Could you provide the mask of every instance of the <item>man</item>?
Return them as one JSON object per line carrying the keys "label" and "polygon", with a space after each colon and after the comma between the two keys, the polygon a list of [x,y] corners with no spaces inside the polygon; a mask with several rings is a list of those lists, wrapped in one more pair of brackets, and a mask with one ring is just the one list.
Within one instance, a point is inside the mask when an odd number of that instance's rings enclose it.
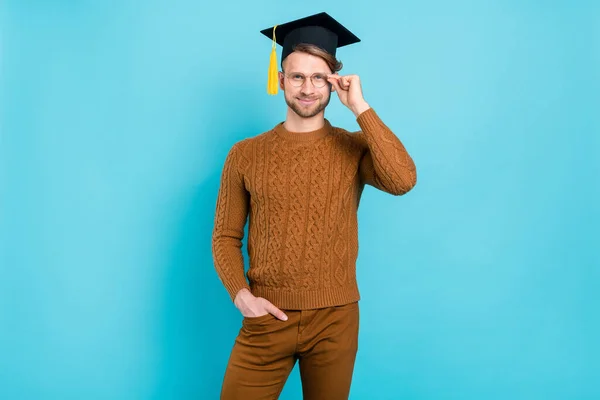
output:
{"label": "man", "polygon": [[[293,367],[298,359],[304,399],[348,399],[358,344],[359,313],[355,263],[358,255],[357,210],[365,184],[394,195],[406,194],[416,183],[415,165],[401,142],[364,99],[358,75],[340,76],[341,63],[335,58],[336,48],[360,41],[325,12],[262,31],[283,47],[281,71],[269,74],[283,91],[288,108],[286,120],[265,133],[234,143],[225,161],[217,202],[213,241],[214,262],[218,275],[243,318],[242,327],[236,339],[225,374],[221,394],[221,399],[277,399]],[[361,131],[353,133],[333,126],[323,116],[333,91],[356,117]],[[241,247],[248,215],[248,251],[250,263],[246,278]],[[269,82],[270,95],[278,92]]]}

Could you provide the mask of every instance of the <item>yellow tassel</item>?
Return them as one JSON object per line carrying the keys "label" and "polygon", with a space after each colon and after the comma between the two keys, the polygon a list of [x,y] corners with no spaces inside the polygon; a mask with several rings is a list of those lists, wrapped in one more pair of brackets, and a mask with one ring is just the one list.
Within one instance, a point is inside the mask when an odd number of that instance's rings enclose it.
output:
{"label": "yellow tassel", "polygon": [[267,92],[270,95],[276,95],[278,92],[278,69],[277,64],[276,45],[276,41],[275,30],[277,26],[276,24],[273,30],[273,40],[268,73]]}

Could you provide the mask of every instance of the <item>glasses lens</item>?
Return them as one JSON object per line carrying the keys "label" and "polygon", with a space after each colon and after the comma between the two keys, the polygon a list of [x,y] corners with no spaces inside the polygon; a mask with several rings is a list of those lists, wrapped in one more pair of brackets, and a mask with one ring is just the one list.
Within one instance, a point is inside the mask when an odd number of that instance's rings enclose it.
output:
{"label": "glasses lens", "polygon": [[325,86],[327,82],[327,80],[325,76],[321,74],[316,74],[312,76],[312,81],[314,86],[318,88],[321,88]]}
{"label": "glasses lens", "polygon": [[293,86],[294,86],[298,87],[303,85],[305,79],[304,75],[300,74],[291,74],[289,77],[289,79]]}

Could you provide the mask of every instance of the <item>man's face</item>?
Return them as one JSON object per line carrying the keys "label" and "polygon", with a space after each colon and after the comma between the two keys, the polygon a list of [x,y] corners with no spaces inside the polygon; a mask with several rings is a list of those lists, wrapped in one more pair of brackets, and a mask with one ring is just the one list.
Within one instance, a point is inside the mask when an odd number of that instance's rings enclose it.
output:
{"label": "man's face", "polygon": [[[330,101],[331,90],[331,86],[326,80],[326,76],[332,73],[325,61],[319,57],[314,56],[306,53],[296,52],[292,52],[284,61],[283,66],[285,75],[280,72],[279,77],[280,88],[284,91],[285,99],[288,106],[299,116],[305,118],[310,118],[316,116],[324,110]],[[316,74],[321,75],[325,80],[325,85],[317,88],[309,78]],[[296,87],[302,76],[306,77],[301,86]],[[314,80],[320,82],[319,77]]]}

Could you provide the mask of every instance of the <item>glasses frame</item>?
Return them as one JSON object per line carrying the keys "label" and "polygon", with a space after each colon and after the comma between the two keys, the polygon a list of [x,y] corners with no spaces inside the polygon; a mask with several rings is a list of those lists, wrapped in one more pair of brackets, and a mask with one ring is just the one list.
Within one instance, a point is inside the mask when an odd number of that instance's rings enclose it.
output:
{"label": "glasses frame", "polygon": [[[297,72],[286,73],[285,71],[281,71],[281,72],[290,83],[293,87],[300,87],[304,86],[307,77],[305,74]],[[310,76],[310,81],[313,86],[320,89],[329,85],[331,84],[327,81],[327,79],[328,73],[318,73],[318,72],[311,75]],[[325,77],[325,83],[323,86],[319,86],[315,85],[313,78],[316,76],[321,76]],[[298,85],[294,82],[293,83],[292,79],[289,77],[295,75],[302,75],[303,79],[302,83]]]}

